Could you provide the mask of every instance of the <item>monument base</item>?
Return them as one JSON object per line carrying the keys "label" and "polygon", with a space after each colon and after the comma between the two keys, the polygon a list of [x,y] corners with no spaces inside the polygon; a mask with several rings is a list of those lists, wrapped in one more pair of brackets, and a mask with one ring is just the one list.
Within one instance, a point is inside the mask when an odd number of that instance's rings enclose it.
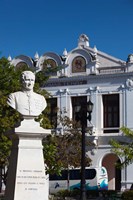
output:
{"label": "monument base", "polygon": [[11,138],[13,143],[10,160],[7,180],[7,184],[5,194],[5,200],[48,200],[48,193],[49,189],[48,184],[49,182],[48,177],[45,173],[45,170],[43,152],[42,139],[47,135],[51,133],[51,131],[50,130],[46,130],[40,127],[39,123],[34,121],[33,119],[23,119],[25,120],[21,122],[21,126],[17,128],[15,128],[14,133],[10,135]]}

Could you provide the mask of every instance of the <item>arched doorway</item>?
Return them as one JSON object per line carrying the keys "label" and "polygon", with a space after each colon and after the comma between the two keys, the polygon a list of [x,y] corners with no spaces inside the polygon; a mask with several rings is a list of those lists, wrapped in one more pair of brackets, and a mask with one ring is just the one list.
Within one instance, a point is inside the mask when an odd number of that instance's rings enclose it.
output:
{"label": "arched doorway", "polygon": [[121,188],[121,171],[120,169],[116,167],[116,163],[119,162],[120,164],[120,160],[117,155],[110,153],[111,154],[107,154],[106,157],[105,155],[102,161],[102,166],[103,166],[107,169],[109,185],[108,188],[110,190],[120,190]]}

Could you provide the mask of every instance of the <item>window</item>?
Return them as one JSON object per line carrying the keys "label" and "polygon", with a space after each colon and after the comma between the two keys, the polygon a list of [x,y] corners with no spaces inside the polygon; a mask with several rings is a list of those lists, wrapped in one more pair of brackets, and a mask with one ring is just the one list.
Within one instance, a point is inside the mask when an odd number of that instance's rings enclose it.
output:
{"label": "window", "polygon": [[50,175],[52,174],[49,175],[49,180],[67,180],[68,175],[68,171],[66,170],[62,170],[61,175],[60,176],[55,174]]}
{"label": "window", "polygon": [[[73,120],[77,121],[77,114],[75,110],[75,108],[77,105],[81,105],[81,107],[84,107],[85,112],[84,113],[86,116],[87,117],[87,109],[85,105],[87,104],[87,96],[81,96],[79,97],[72,97],[72,106],[73,114],[72,112],[73,117]],[[87,125],[87,118],[85,123],[86,123],[86,127]]]}
{"label": "window", "polygon": [[81,179],[81,170],[77,169],[72,169],[74,170],[70,170],[70,180],[77,180]]}
{"label": "window", "polygon": [[14,67],[18,70],[21,70],[19,69],[23,70],[28,69],[28,65],[24,62],[20,61],[22,62],[17,63],[16,67]]}
{"label": "window", "polygon": [[85,174],[85,178],[90,180],[95,178],[96,177],[96,173],[97,173],[95,169],[86,169]]}
{"label": "window", "polygon": [[83,57],[79,56],[75,57],[72,63],[72,73],[76,73],[85,72],[86,70],[86,61]]}
{"label": "window", "polygon": [[104,133],[111,133],[115,132],[113,133],[119,132],[119,94],[114,94],[110,95],[103,95],[103,119],[104,123],[103,125],[104,129]]}
{"label": "window", "polygon": [[51,59],[46,59],[48,60],[44,60],[43,65],[43,69],[46,70],[47,73],[50,73],[50,75],[55,76],[57,75],[57,62],[56,64],[55,60]]}
{"label": "window", "polygon": [[47,105],[48,109],[48,117],[50,121],[52,126],[54,127],[52,128],[56,128],[57,124],[57,98],[51,98],[47,99],[47,101],[48,107]]}
{"label": "window", "polygon": [[[77,180],[81,179],[81,170],[79,169],[72,169],[74,170],[70,170],[70,180]],[[89,179],[90,180],[95,178],[96,174],[96,170],[94,169],[86,169],[85,172],[85,179]]]}
{"label": "window", "polygon": [[[67,170],[62,170],[61,172],[61,176],[55,174],[51,175],[49,175],[49,180],[67,180],[67,179],[69,175],[69,179],[72,180],[80,180],[81,178],[81,170],[79,169],[70,169],[69,171]],[[95,178],[97,173],[96,174],[96,170],[94,169],[86,169],[85,172],[85,179],[91,180]]]}

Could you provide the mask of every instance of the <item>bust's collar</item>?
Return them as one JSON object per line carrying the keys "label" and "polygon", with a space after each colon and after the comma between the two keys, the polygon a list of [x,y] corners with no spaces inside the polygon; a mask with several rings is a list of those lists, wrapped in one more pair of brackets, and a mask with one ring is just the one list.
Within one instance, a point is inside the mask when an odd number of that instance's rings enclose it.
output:
{"label": "bust's collar", "polygon": [[27,96],[31,96],[33,94],[33,90],[27,91],[28,90],[23,90],[23,94],[24,92]]}

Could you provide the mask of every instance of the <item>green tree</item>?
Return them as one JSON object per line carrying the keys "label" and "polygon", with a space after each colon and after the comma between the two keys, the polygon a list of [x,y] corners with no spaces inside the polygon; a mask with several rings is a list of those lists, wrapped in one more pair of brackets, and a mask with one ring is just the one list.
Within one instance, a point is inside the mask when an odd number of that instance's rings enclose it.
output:
{"label": "green tree", "polygon": [[[10,93],[20,89],[20,86],[18,77],[20,74],[19,70],[15,71],[13,66],[11,66],[6,58],[1,58],[0,61],[0,168],[1,174],[0,178],[5,182],[6,178],[6,173],[3,174],[5,166],[9,165],[8,164],[8,160],[10,153],[11,141],[4,135],[6,131],[7,131],[12,128],[13,128],[14,124],[20,120],[20,117],[18,113],[14,110],[9,107],[6,102],[7,102],[7,97],[9,94]],[[1,191],[1,186],[0,189]]]}
{"label": "green tree", "polygon": [[[49,148],[54,149],[54,154],[52,154],[53,163],[55,162],[57,166],[61,166],[63,170],[64,169],[67,169],[68,171],[68,190],[69,188],[69,169],[72,167],[76,168],[81,166],[81,144],[82,135],[81,131],[79,127],[79,123],[75,122],[76,121],[71,120],[66,116],[59,120],[64,128],[64,134],[58,136],[55,134],[52,135],[47,137],[47,140],[44,141],[44,152],[45,158],[48,156],[50,158],[48,155]],[[59,175],[61,171],[61,168],[58,168],[58,174],[55,170],[54,167],[51,166],[50,170],[48,167],[48,171],[51,174],[55,173]],[[91,160],[86,154],[86,166],[90,166],[91,162]],[[50,166],[51,160],[49,161],[47,158],[46,162],[48,166]],[[87,140],[86,145],[93,145],[88,141]]]}
{"label": "green tree", "polygon": [[110,144],[112,147],[112,151],[118,155],[119,156],[124,158],[124,161],[116,166],[120,167],[124,167],[126,164],[126,166],[132,163],[133,163],[133,131],[126,127],[122,127],[121,130],[127,138],[128,139],[126,139],[123,141],[110,140]]}
{"label": "green tree", "polygon": [[1,193],[2,186],[2,182],[6,185],[7,172],[5,167],[8,165],[8,161],[10,153],[10,149],[12,144],[10,140],[5,136],[2,134],[0,138],[0,191]]}

